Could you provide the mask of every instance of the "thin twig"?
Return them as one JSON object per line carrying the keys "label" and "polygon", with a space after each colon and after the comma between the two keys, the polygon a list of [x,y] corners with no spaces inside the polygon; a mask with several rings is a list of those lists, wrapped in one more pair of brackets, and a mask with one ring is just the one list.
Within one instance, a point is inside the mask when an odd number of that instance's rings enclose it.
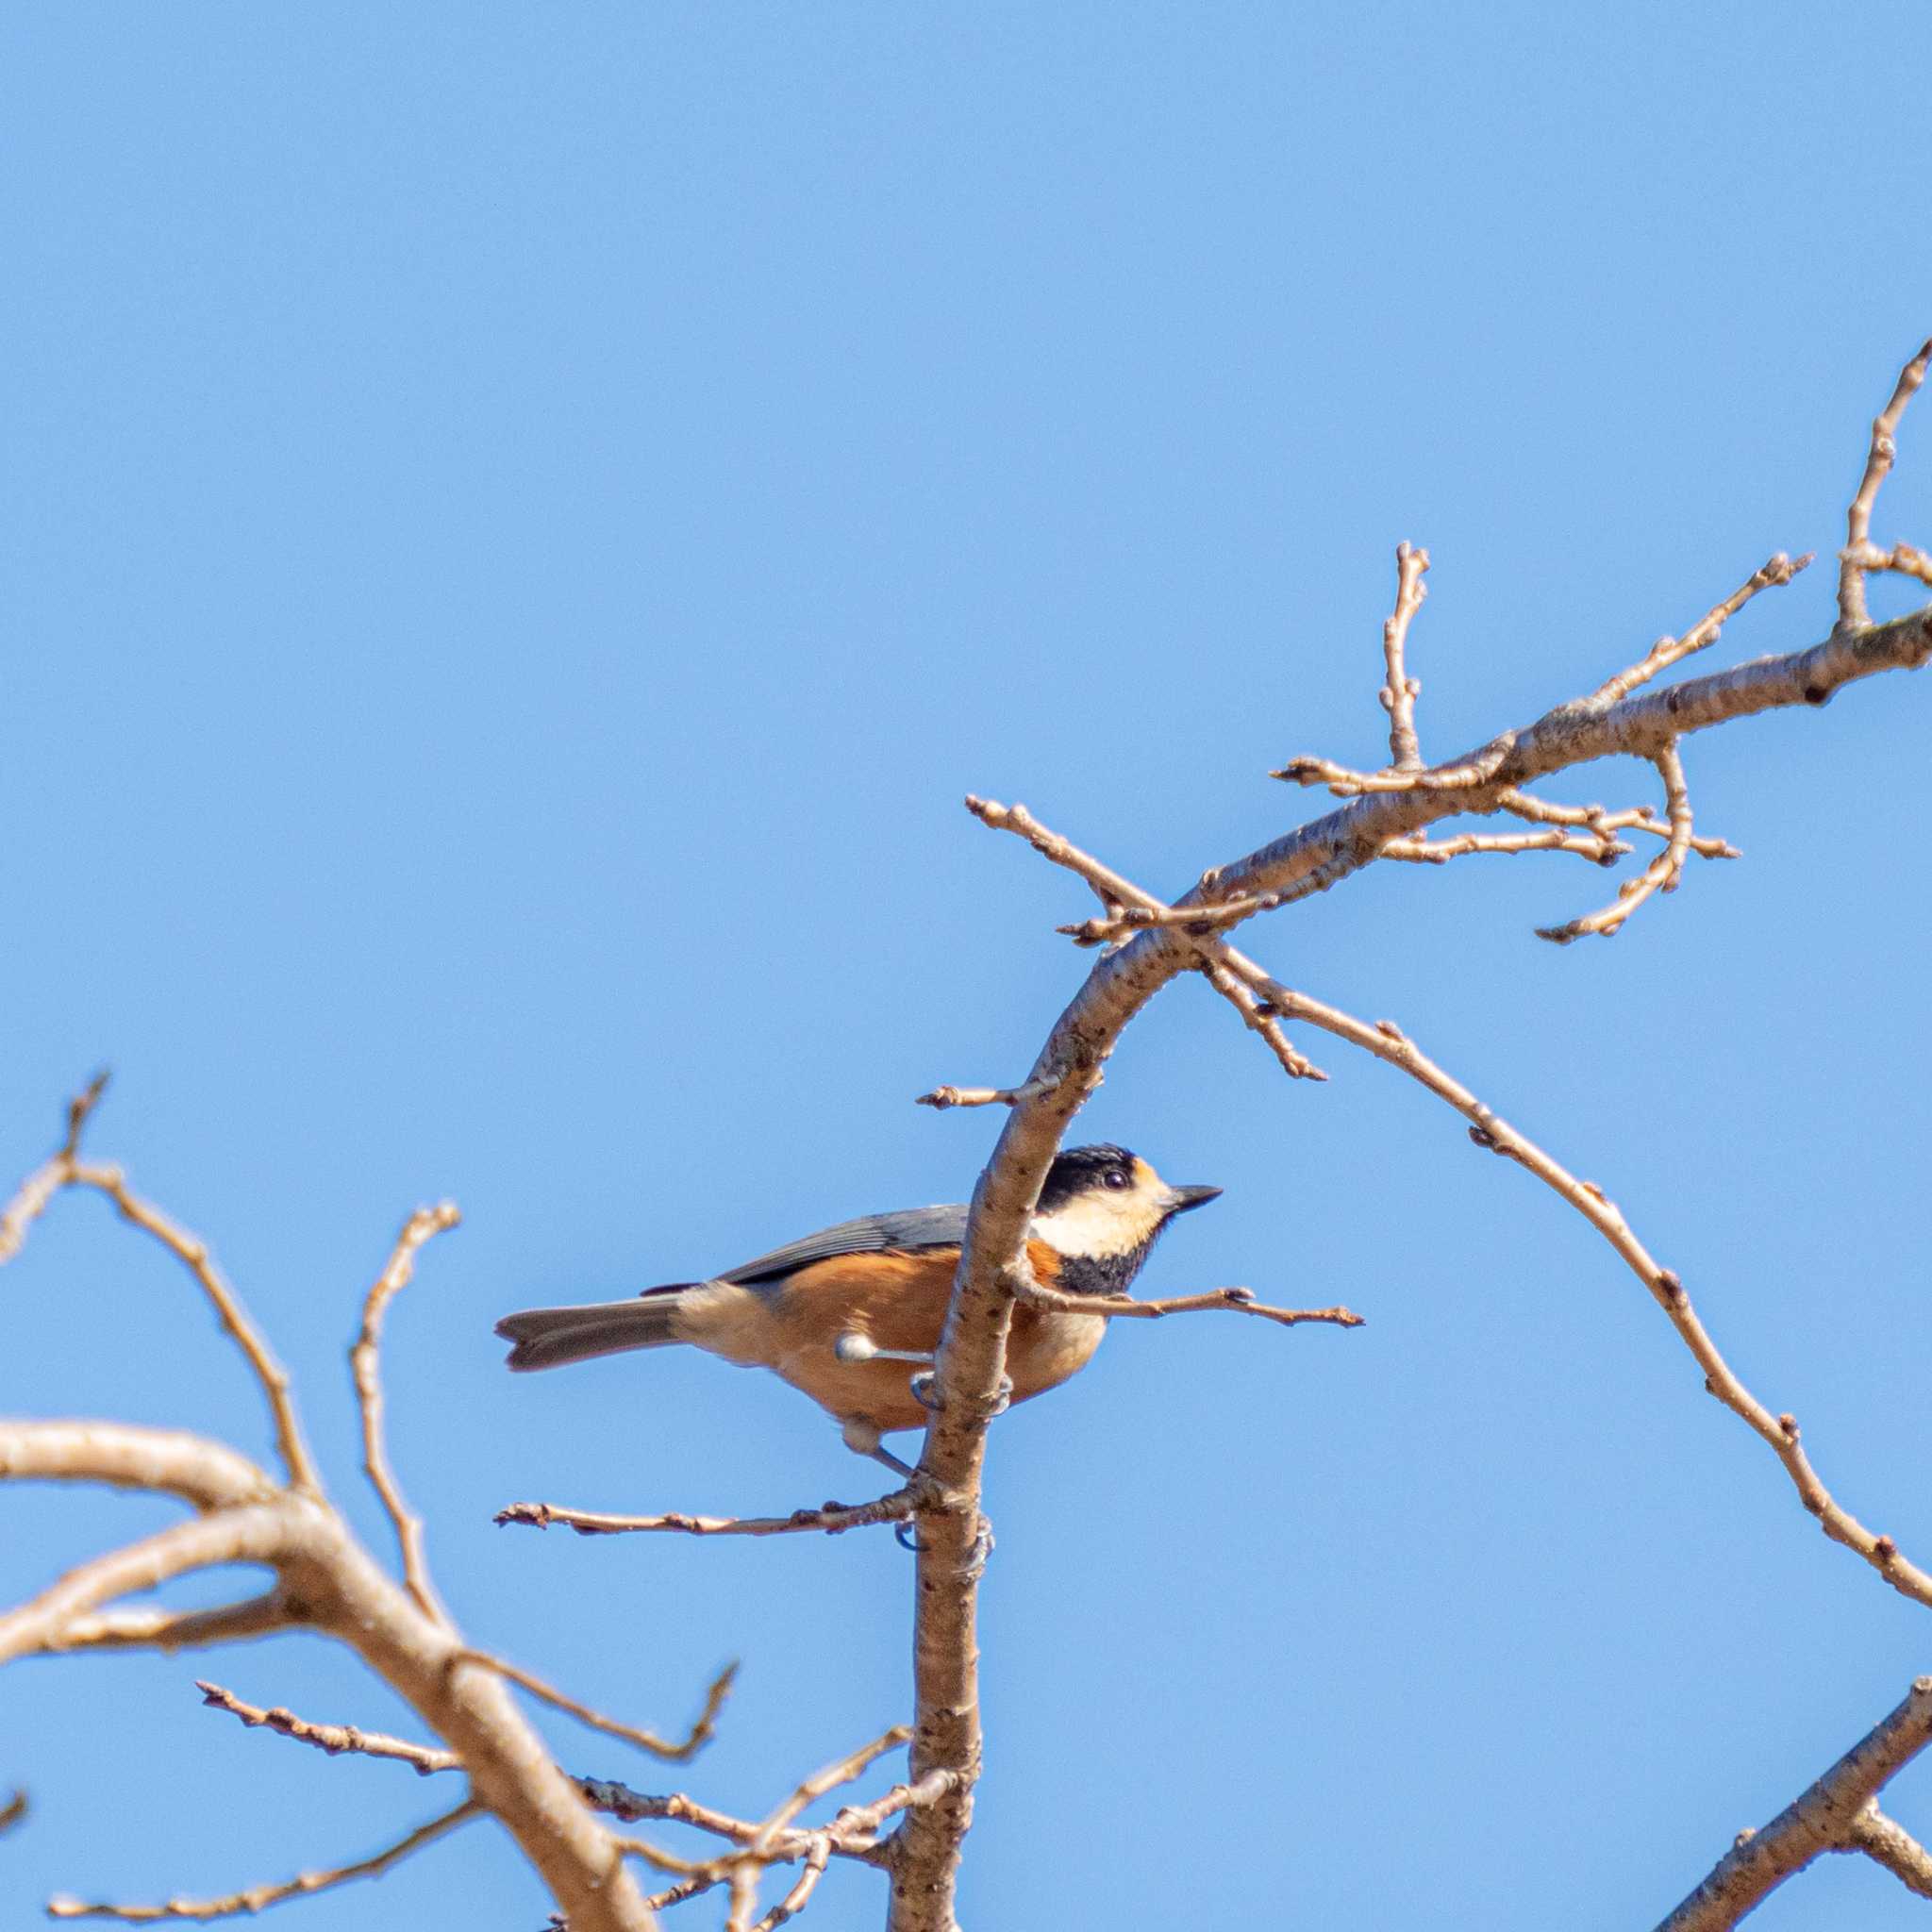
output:
{"label": "thin twig", "polygon": [[360,1412],[365,1471],[394,1527],[403,1561],[405,1587],[425,1615],[448,1626],[449,1614],[437,1596],[428,1574],[422,1519],[408,1508],[388,1459],[384,1429],[384,1399],[380,1365],[381,1327],[390,1303],[410,1282],[418,1251],[437,1234],[455,1227],[461,1217],[453,1203],[444,1202],[432,1208],[417,1209],[402,1228],[387,1263],[364,1300],[360,1331],[350,1351],[350,1363]]}
{"label": "thin twig", "polygon": [[1624,880],[1612,903],[1556,927],[1537,928],[1537,937],[1563,945],[1589,935],[1613,936],[1635,910],[1656,892],[1675,891],[1694,837],[1692,811],[1680,753],[1674,741],[1657,755],[1656,764],[1665,788],[1671,834],[1665,848],[1636,878]]}
{"label": "thin twig", "polygon": [[835,1840],[835,1849],[853,1847],[846,1855],[866,1857],[867,1852],[856,1848],[861,1841],[874,1838],[886,1819],[936,1803],[964,1789],[965,1780],[955,1770],[936,1769],[918,1779],[899,1784],[869,1804],[842,1808],[826,1828]]}
{"label": "thin twig", "polygon": [[[880,1757],[906,1744],[912,1735],[909,1726],[893,1726],[853,1753],[809,1775],[762,1822],[754,1839],[734,1861],[731,1876],[731,1906],[727,1924],[739,1932],[752,1932],[752,1914],[756,1910],[758,1880],[765,1864],[774,1861],[774,1846],[801,1813],[820,1797],[858,1776]],[[787,1897],[804,1903],[832,1850],[830,1836],[821,1831],[807,1853],[807,1874]],[[779,1908],[760,1924],[777,1924],[792,1915],[795,1906],[789,1909]]]}
{"label": "thin twig", "polygon": [[[1044,858],[1083,879],[1113,912],[1136,908],[1154,914],[1170,915],[1182,908],[1171,908],[1070,841],[1041,824],[1023,804],[1006,805],[969,794],[966,808],[991,829],[1006,831],[1024,840]],[[1291,1077],[1324,1081],[1328,1076],[1297,1051],[1281,1031],[1276,1017],[1267,1013],[1218,967],[1213,939],[1164,916],[1158,922],[1198,951],[1202,971],[1215,990],[1235,1008],[1246,1025],[1262,1037]],[[1209,905],[1205,911],[1231,917],[1230,910]]]}
{"label": "thin twig", "polygon": [[119,1167],[75,1162],[70,1165],[68,1184],[95,1190],[107,1197],[123,1218],[155,1239],[189,1269],[208,1298],[225,1333],[236,1343],[262,1390],[273,1417],[279,1457],[292,1487],[319,1494],[322,1483],[296,1420],[288,1374],[247,1313],[235,1291],[215,1266],[206,1243],[152,1205],[132,1194]]}
{"label": "thin twig", "polygon": [[108,1084],[110,1074],[103,1069],[67,1104],[65,1138],[53,1156],[25,1178],[0,1216],[0,1265],[17,1256],[29,1228],[56,1196],[72,1180],[84,1130]]}
{"label": "thin twig", "polygon": [[773,1932],[803,1909],[828,1864],[832,1850],[828,1836],[819,1835],[806,1855],[800,1876],[783,1897],[752,1927],[752,1932]]}
{"label": "thin twig", "polygon": [[1601,684],[1586,702],[1606,705],[1616,703],[1677,662],[1717,641],[1726,621],[1766,588],[1786,586],[1813,561],[1810,552],[1794,560],[1780,551],[1775,554],[1733,593],[1707,611],[1702,619],[1679,638],[1661,637],[1643,658]]}
{"label": "thin twig", "polygon": [[1057,927],[1055,931],[1072,938],[1077,946],[1090,947],[1107,944],[1146,928],[1172,925],[1204,933],[1287,904],[1281,894],[1265,893],[1230,900],[1174,906],[1157,902],[1116,907],[1111,913]]}
{"label": "thin twig", "polygon": [[1550,1188],[1592,1224],[1653,1295],[1705,1374],[1707,1391],[1741,1419],[1778,1457],[1807,1509],[1817,1518],[1824,1534],[1862,1557],[1899,1593],[1932,1607],[1932,1575],[1902,1556],[1891,1538],[1873,1532],[1836,1501],[1814,1471],[1801,1445],[1798,1424],[1790,1414],[1774,1415],[1740,1381],[1696,1314],[1680,1277],[1656,1261],[1612,1201],[1593,1183],[1578,1178],[1424,1055],[1392,1022],[1365,1023],[1333,1007],[1280,985],[1252,960],[1229,948],[1228,964],[1251,988],[1291,1016],[1353,1042],[1415,1079],[1466,1118],[1476,1145],[1513,1160]]}
{"label": "thin twig", "polygon": [[1509,834],[1463,833],[1435,841],[1424,836],[1389,841],[1377,857],[1400,862],[1441,865],[1458,857],[1476,855],[1512,855],[1554,851],[1581,857],[1594,863],[1607,866],[1634,849],[1618,840],[1551,829],[1542,832]]}
{"label": "thin twig", "polygon": [[834,1535],[868,1525],[908,1520],[925,1504],[926,1490],[909,1485],[869,1503],[850,1506],[830,1501],[818,1508],[801,1508],[785,1517],[758,1518],[710,1517],[674,1512],[646,1516],[622,1516],[581,1510],[542,1502],[516,1502],[496,1512],[496,1524],[522,1524],[545,1528],[557,1524],[585,1535],[669,1532],[696,1536],[764,1536],[817,1532]]}
{"label": "thin twig", "polygon": [[[687,1824],[745,1847],[758,1839],[764,1824],[728,1815],[678,1792],[658,1794],[642,1792],[620,1781],[583,1777],[575,1780],[587,1805],[625,1822],[663,1821]],[[835,1855],[869,1864],[877,1864],[882,1857],[876,1835],[885,1821],[898,1812],[935,1800],[954,1789],[954,1774],[940,1771],[916,1783],[897,1784],[874,1802],[843,1808],[824,1829]],[[800,1857],[806,1833],[794,1832],[773,1841],[766,1851],[774,1859],[781,1856],[773,1846],[786,1846],[785,1857]]]}
{"label": "thin twig", "polygon": [[997,1105],[1010,1107],[1018,1105],[1037,1096],[1041,1090],[1040,1083],[1034,1082],[1015,1089],[963,1088],[945,1084],[915,1097],[915,1104],[941,1110],[956,1108],[974,1108]]}
{"label": "thin twig", "polygon": [[1864,576],[1869,566],[1861,560],[1870,541],[1871,518],[1879,489],[1892,466],[1896,455],[1895,435],[1906,407],[1923,383],[1932,359],[1932,341],[1928,341],[1904,368],[1890,402],[1874,422],[1865,472],[1847,511],[1847,541],[1841,556],[1839,592],[1839,623],[1841,629],[1858,628],[1869,623]]}
{"label": "thin twig", "polygon": [[207,1706],[226,1711],[249,1727],[267,1727],[287,1738],[319,1748],[332,1756],[347,1753],[404,1762],[423,1775],[460,1769],[462,1760],[454,1751],[422,1744],[353,1726],[313,1723],[282,1707],[264,1707],[253,1706],[219,1685],[198,1680],[195,1687]]}
{"label": "thin twig", "polygon": [[48,1900],[45,1909],[50,1918],[101,1918],[128,1924],[173,1920],[204,1921],[255,1913],[291,1898],[309,1895],[358,1878],[379,1876],[417,1851],[485,1812],[480,1801],[471,1798],[372,1857],[344,1866],[303,1873],[289,1880],[257,1886],[224,1897],[201,1901],[175,1898],[159,1905],[121,1905],[85,1902],[62,1895]]}
{"label": "thin twig", "polygon": [[17,1255],[30,1226],[63,1188],[89,1187],[106,1195],[123,1218],[155,1238],[192,1272],[211,1304],[224,1330],[237,1344],[264,1391],[274,1420],[280,1457],[291,1484],[319,1494],[320,1480],[295,1419],[288,1375],[247,1314],[236,1293],[215,1267],[205,1242],[130,1192],[119,1168],[83,1163],[78,1154],[84,1131],[108,1085],[108,1074],[103,1070],[67,1105],[65,1136],[55,1155],[25,1180],[0,1217],[0,1264]]}
{"label": "thin twig", "polygon": [[1391,766],[1398,770],[1420,770],[1423,764],[1415,724],[1415,702],[1421,691],[1421,684],[1407,675],[1405,658],[1407,631],[1427,592],[1423,579],[1430,565],[1428,552],[1404,541],[1396,549],[1398,589],[1394,610],[1382,628],[1387,677],[1379,698],[1390,718]]}
{"label": "thin twig", "polygon": [[1206,959],[1202,969],[1210,985],[1239,1012],[1246,1025],[1263,1040],[1286,1073],[1292,1078],[1326,1082],[1328,1074],[1295,1048],[1281,1027],[1278,1016],[1258,1000],[1216,960]]}
{"label": "thin twig", "polygon": [[[723,1881],[725,1875],[723,1871],[702,1873],[684,1878],[658,1892],[646,1896],[642,1903],[648,1910],[658,1913],[709,1890]],[[641,1841],[619,1840],[620,1849],[632,1853]]]}
{"label": "thin twig", "polygon": [[1493,781],[1513,749],[1507,734],[1452,764],[1405,771],[1358,771],[1330,759],[1307,756],[1299,757],[1269,774],[1274,778],[1305,787],[1323,784],[1338,797],[1356,797],[1371,794],[1445,793],[1480,790]]}
{"label": "thin twig", "polygon": [[[1497,802],[1500,808],[1527,821],[1565,826],[1589,826],[1594,834],[1607,841],[1618,832],[1637,829],[1667,841],[1674,828],[1647,803],[1611,812],[1600,805],[1567,807],[1512,789],[1500,793]],[[1706,858],[1736,859],[1742,854],[1725,840],[1696,835],[1690,841],[1690,851]]]}
{"label": "thin twig", "polygon": [[756,1849],[799,1816],[808,1807],[830,1791],[858,1778],[879,1757],[908,1743],[912,1734],[909,1726],[896,1725],[838,1761],[826,1765],[801,1781],[784,1802],[764,1820],[752,1848]]}
{"label": "thin twig", "polygon": [[724,1814],[680,1792],[657,1794],[640,1791],[621,1781],[579,1776],[575,1781],[587,1806],[625,1822],[665,1821],[687,1824],[743,1846],[756,1838],[760,1828],[758,1823]]}
{"label": "thin twig", "polygon": [[[196,1683],[205,1704],[237,1717],[245,1726],[269,1728],[285,1737],[334,1755],[352,1754],[404,1763],[423,1776],[462,1770],[462,1761],[456,1752],[347,1725],[307,1721],[287,1708],[255,1707],[222,1687],[206,1681]],[[655,1820],[684,1824],[745,1847],[758,1840],[770,1824],[735,1818],[681,1793],[646,1794],[620,1781],[575,1776],[572,1780],[590,1807],[627,1823]],[[876,1828],[868,1807],[866,1817],[837,1821],[827,1831],[827,1852],[873,1863],[870,1833]],[[793,1860],[810,1848],[794,1833],[784,1840],[782,1853],[766,1846],[769,1855]],[[881,1802],[891,1808],[892,1793]]]}
{"label": "thin twig", "polygon": [[671,1742],[647,1730],[625,1724],[572,1698],[531,1673],[488,1652],[466,1646],[452,1654],[451,1666],[473,1665],[487,1669],[590,1727],[630,1743],[666,1761],[689,1762],[715,1734],[718,1715],[728,1695],[739,1667],[736,1659],[726,1664],[709,1684],[701,1712],[682,1741]]}
{"label": "thin twig", "polygon": [[24,1789],[13,1791],[4,1805],[0,1805],[0,1833],[5,1833],[24,1822],[27,1816],[30,1808],[28,1796]]}
{"label": "thin twig", "polygon": [[1291,1309],[1259,1303],[1249,1288],[1234,1286],[1186,1295],[1149,1300],[1122,1295],[1083,1295],[1047,1288],[1034,1281],[1020,1288],[1017,1299],[1056,1311],[1129,1318],[1157,1319],[1174,1314],[1219,1309],[1252,1315],[1287,1326],[1311,1322],[1351,1328],[1363,1325],[1366,1319],[1341,1306],[1316,1309]]}

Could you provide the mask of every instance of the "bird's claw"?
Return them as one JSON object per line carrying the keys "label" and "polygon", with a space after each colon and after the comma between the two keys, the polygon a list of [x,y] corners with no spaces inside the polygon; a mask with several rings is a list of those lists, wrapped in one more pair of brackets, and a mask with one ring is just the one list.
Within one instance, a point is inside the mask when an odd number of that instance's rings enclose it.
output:
{"label": "bird's claw", "polygon": [[[977,1515],[974,1541],[963,1573],[962,1580],[974,1583],[984,1574],[988,1559],[994,1545],[994,1539],[990,1520],[982,1513]],[[913,1523],[901,1521],[893,1525],[893,1535],[902,1547],[915,1554],[921,1554],[926,1547],[920,1540]]]}
{"label": "bird's claw", "polygon": [[[915,1400],[930,1412],[937,1412],[941,1406],[937,1396],[935,1373],[924,1371],[910,1377],[908,1387]],[[988,1415],[989,1421],[1004,1414],[1010,1406],[1014,1386],[1010,1377],[1003,1374]]]}

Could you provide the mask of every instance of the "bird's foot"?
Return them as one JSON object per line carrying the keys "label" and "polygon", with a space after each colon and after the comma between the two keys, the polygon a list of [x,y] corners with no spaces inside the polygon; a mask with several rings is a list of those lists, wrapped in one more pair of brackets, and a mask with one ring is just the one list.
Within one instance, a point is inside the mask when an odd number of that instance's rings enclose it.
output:
{"label": "bird's foot", "polygon": [[[984,1574],[990,1555],[994,1545],[994,1539],[990,1520],[982,1513],[977,1516],[974,1540],[963,1573],[962,1581],[976,1582]],[[926,1546],[920,1540],[913,1523],[901,1523],[894,1525],[894,1535],[901,1546],[915,1554],[921,1553]]]}
{"label": "bird's foot", "polygon": [[[929,1371],[911,1376],[908,1384],[911,1394],[928,1411],[937,1412],[941,1406],[937,1398],[935,1374]],[[1002,1375],[992,1406],[988,1412],[989,1421],[1004,1414],[1009,1407],[1013,1392],[1013,1384],[1009,1376]]]}

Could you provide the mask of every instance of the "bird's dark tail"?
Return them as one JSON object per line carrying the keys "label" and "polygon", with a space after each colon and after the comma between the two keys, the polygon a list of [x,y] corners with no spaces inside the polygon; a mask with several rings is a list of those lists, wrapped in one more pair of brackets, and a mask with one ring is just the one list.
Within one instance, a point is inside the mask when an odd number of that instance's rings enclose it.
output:
{"label": "bird's dark tail", "polygon": [[682,1340],[674,1330],[679,1302],[685,1290],[697,1284],[672,1284],[626,1300],[602,1304],[533,1309],[510,1314],[495,1324],[495,1332],[514,1344],[506,1360],[514,1371],[536,1371],[620,1352],[670,1345]]}

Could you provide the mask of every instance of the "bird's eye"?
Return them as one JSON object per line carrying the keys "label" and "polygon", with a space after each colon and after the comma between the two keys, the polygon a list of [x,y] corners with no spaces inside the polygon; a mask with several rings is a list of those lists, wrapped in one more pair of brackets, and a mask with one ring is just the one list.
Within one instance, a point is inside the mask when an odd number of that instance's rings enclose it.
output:
{"label": "bird's eye", "polygon": [[1129,1186],[1129,1178],[1125,1172],[1118,1168],[1106,1170],[1103,1179],[1103,1186],[1114,1190],[1123,1190]]}

